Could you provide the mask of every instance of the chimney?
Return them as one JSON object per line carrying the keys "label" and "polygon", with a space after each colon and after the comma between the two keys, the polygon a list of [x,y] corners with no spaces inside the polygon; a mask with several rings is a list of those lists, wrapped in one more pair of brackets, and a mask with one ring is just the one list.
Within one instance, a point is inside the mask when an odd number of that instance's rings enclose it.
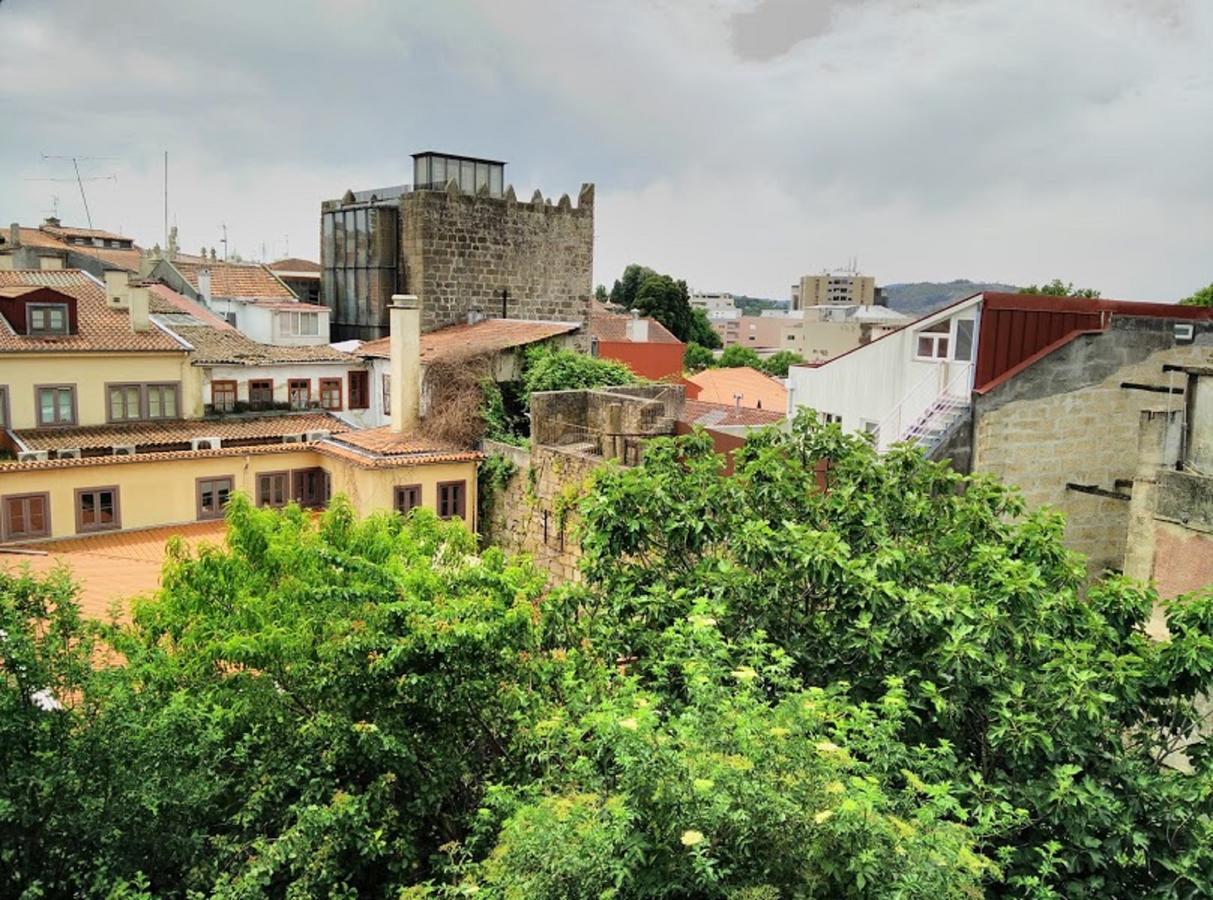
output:
{"label": "chimney", "polygon": [[128,309],[130,297],[129,274],[126,270],[105,270],[103,274],[105,283],[107,306],[114,309]]}
{"label": "chimney", "polygon": [[649,339],[649,323],[647,319],[637,316],[633,317],[626,322],[626,335],[628,340],[632,342],[647,342]]}
{"label": "chimney", "polygon": [[149,289],[144,286],[130,287],[129,297],[130,320],[132,331],[139,333],[149,331],[151,327],[149,315]]}
{"label": "chimney", "polygon": [[411,431],[419,425],[421,390],[421,335],[420,331],[421,305],[416,295],[393,295],[389,308],[390,336],[390,364],[391,430],[396,433]]}
{"label": "chimney", "polygon": [[9,244],[14,249],[20,246],[20,225],[16,222],[10,223],[9,238]]}
{"label": "chimney", "polygon": [[200,298],[204,304],[209,307],[212,302],[211,274],[209,269],[201,269],[198,273],[198,293]]}

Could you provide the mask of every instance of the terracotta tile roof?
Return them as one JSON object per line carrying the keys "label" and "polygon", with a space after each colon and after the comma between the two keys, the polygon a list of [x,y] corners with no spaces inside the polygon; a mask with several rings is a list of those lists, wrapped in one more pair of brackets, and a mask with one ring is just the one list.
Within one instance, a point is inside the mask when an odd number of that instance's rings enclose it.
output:
{"label": "terracotta tile roof", "polygon": [[227,416],[220,418],[175,420],[160,422],[146,422],[60,429],[26,429],[13,432],[17,439],[30,450],[71,448],[88,449],[108,448],[117,445],[135,445],[139,447],[167,447],[188,443],[192,438],[215,436],[232,441],[263,440],[310,431],[326,430],[336,433],[349,430],[349,426],[339,419],[326,413],[298,413],[288,415],[251,417]]}
{"label": "terracotta tile roof", "polygon": [[[600,312],[592,312],[589,319],[589,328],[591,335],[600,341],[615,342],[630,342],[627,332],[627,324],[632,316]],[[648,340],[639,343],[679,343],[681,342],[658,321],[650,317],[644,317],[648,324]]]}
{"label": "terracotta tile roof", "polygon": [[302,258],[287,258],[269,263],[269,268],[276,272],[289,272],[295,274],[312,273],[318,276],[321,271],[321,267],[318,263]]}
{"label": "terracotta tile roof", "polygon": [[107,307],[104,286],[85,272],[70,270],[0,270],[0,287],[29,286],[50,287],[77,300],[78,334],[52,337],[30,337],[6,333],[10,329],[0,329],[0,352],[49,352],[56,353],[110,351],[184,352],[184,348],[177,340],[153,323],[147,332],[131,331],[129,313]]}
{"label": "terracotta tile roof", "polygon": [[154,591],[159,587],[167,543],[171,538],[180,537],[191,543],[203,541],[219,544],[223,542],[227,528],[223,519],[138,530],[106,533],[20,545],[22,553],[0,553],[0,567],[10,572],[16,572],[27,566],[35,573],[44,574],[61,565],[67,565],[80,588],[79,600],[82,613],[89,618],[107,618],[112,603],[120,601],[119,615],[125,619],[127,611],[126,600],[135,595]]}
{"label": "terracotta tile roof", "polygon": [[330,454],[367,468],[377,468],[413,465],[423,461],[434,462],[475,461],[483,456],[479,452],[434,440],[412,433],[395,433],[387,425],[378,428],[350,431],[316,445],[316,451]]}
{"label": "terracotta tile roof", "polygon": [[188,315],[221,331],[236,331],[236,328],[204,306],[178,293],[165,285],[153,283],[148,285],[150,293],[149,306],[150,313],[164,315]]}
{"label": "terracotta tile roof", "polygon": [[240,365],[251,366],[296,363],[346,363],[360,368],[363,362],[354,355],[340,351],[326,344],[310,346],[283,346],[262,344],[234,329],[223,329],[208,324],[186,325],[168,324],[169,328],[192,346],[191,362],[200,365]]}
{"label": "terracotta tile roof", "polygon": [[211,272],[211,296],[225,298],[246,298],[295,300],[295,296],[267,267],[255,264],[238,264],[219,261],[197,262],[187,262],[179,258],[171,263],[193,288],[198,289],[198,272],[205,268]]}
{"label": "terracotta tile roof", "polygon": [[745,407],[738,408],[733,404],[713,403],[696,400],[686,400],[679,420],[689,424],[707,427],[758,426],[773,424],[783,421],[785,414],[782,410],[749,408]]}
{"label": "terracotta tile roof", "polygon": [[0,461],[0,475],[13,471],[21,472],[53,469],[136,464],[153,462],[260,455],[316,449],[314,443],[301,442],[297,443],[274,443],[224,447],[213,450],[168,450],[116,456],[105,454],[72,459],[52,459],[26,462]]}
{"label": "terracotta tile roof", "polygon": [[[450,361],[489,352],[497,352],[538,342],[576,331],[581,323],[571,322],[534,321],[515,319],[486,319],[472,325],[463,324],[446,327],[421,335],[421,357],[423,362]],[[390,337],[363,343],[357,352],[361,357],[390,358]]]}
{"label": "terracotta tile roof", "polygon": [[132,238],[104,230],[71,226],[62,226],[44,225],[39,230],[43,233],[59,238],[66,237],[74,237],[97,238],[112,240],[129,241],[134,242]]}
{"label": "terracotta tile roof", "polygon": [[22,296],[28,293],[35,292],[42,289],[41,287],[32,285],[0,285],[0,297],[14,298]]}
{"label": "terracotta tile roof", "polygon": [[[86,245],[70,244],[60,239],[59,235],[76,235],[106,239],[131,240],[120,235],[97,230],[48,227],[44,230],[39,228],[19,227],[19,238],[23,246],[60,251],[65,254],[70,251],[93,257],[111,266],[134,272],[138,272],[143,256],[142,249],[135,245],[128,249],[105,248]],[[7,228],[0,236],[0,247],[7,248],[8,233]]]}
{"label": "terracotta tile roof", "polygon": [[784,412],[787,406],[787,390],[779,381],[750,367],[710,368],[687,379],[699,387],[698,401],[734,406],[736,395],[741,394],[740,404],[745,407]]}

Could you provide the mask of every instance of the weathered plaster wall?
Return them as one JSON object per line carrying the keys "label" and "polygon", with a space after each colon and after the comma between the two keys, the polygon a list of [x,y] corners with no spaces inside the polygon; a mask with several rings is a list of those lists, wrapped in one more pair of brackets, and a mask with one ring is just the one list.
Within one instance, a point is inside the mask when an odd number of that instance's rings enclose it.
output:
{"label": "weathered plaster wall", "polygon": [[457,191],[417,191],[402,196],[402,243],[407,289],[422,299],[424,331],[466,321],[469,310],[475,308],[487,315],[500,315],[502,289],[509,291],[507,314],[511,318],[586,322],[592,290],[594,186],[584,184],[575,207],[565,194],[556,205],[537,194],[530,203],[516,201],[511,187],[503,198],[464,194]]}

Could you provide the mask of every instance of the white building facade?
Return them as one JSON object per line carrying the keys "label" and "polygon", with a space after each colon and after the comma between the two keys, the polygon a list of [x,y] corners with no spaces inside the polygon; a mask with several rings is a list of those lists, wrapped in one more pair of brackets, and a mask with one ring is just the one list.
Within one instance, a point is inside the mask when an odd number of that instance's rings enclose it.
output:
{"label": "white building facade", "polygon": [[789,374],[789,415],[794,415],[798,407],[811,407],[829,422],[838,422],[844,430],[872,433],[881,451],[900,441],[915,440],[926,443],[943,432],[969,408],[980,323],[981,294],[965,299],[819,365],[791,367]]}

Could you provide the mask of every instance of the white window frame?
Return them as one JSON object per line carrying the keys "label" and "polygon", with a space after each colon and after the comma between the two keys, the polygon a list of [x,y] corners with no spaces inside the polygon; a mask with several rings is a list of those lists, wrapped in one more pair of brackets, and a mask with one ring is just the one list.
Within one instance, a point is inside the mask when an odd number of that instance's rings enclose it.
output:
{"label": "white window frame", "polygon": [[[943,320],[919,330],[914,334],[915,347],[914,360],[937,363],[949,361],[954,345],[954,329],[953,320]],[[921,342],[925,339],[931,342],[932,353],[924,354],[921,350]],[[941,324],[946,325],[946,330],[930,330],[938,329]],[[942,353],[940,346],[942,342]]]}

